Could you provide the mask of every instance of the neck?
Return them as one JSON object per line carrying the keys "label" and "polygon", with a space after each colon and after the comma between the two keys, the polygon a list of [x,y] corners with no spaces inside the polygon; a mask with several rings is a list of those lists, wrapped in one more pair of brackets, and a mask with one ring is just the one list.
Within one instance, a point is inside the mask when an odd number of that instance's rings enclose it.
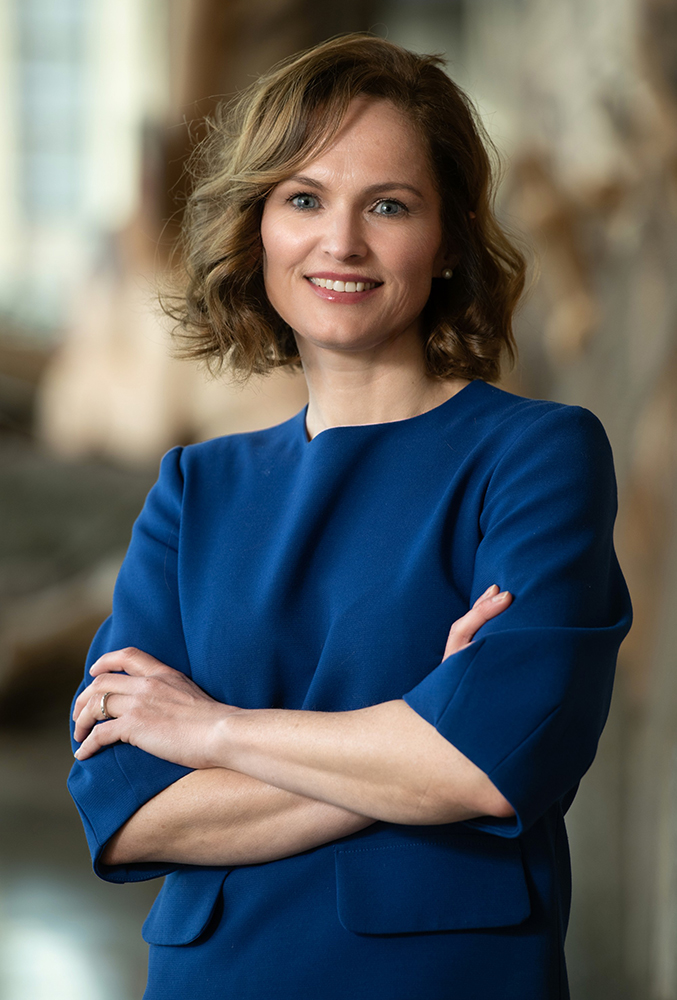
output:
{"label": "neck", "polygon": [[306,420],[308,434],[311,439],[328,427],[390,422],[416,416],[443,403],[467,384],[466,379],[435,379],[426,374],[422,350],[388,351],[387,357],[322,350],[310,350],[304,344],[301,351],[309,395],[309,402]]}

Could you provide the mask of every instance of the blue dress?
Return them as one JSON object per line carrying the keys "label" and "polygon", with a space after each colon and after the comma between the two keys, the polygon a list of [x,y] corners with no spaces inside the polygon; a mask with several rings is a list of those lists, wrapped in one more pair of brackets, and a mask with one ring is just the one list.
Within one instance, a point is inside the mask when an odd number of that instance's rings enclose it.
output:
{"label": "blue dress", "polygon": [[[515,809],[516,817],[417,827],[379,822],[356,834],[283,860],[228,869],[157,863],[107,867],[99,859],[107,840],[142,804],[189,770],[120,743],[73,767],[68,784],[82,816],[97,874],[115,883],[168,876],[142,931],[150,947],[147,1000],[271,1000],[539,1000],[568,997],[563,949],[570,904],[570,873],[564,816],[592,759],[607,715],[618,648],[631,623],[630,600],[613,548],[616,491],[611,450],[600,421],[586,409],[519,397],[476,380],[440,406],[414,418],[389,423],[329,428],[308,442],[304,411],[277,427],[170,450],[136,525],[115,591],[113,613],[96,635],[87,665],[106,651],[132,645],[187,673],[214,698],[237,706],[342,711],[402,698],[487,774]],[[481,628],[473,644],[441,662],[450,625],[494,582],[515,594],[511,607]]]}

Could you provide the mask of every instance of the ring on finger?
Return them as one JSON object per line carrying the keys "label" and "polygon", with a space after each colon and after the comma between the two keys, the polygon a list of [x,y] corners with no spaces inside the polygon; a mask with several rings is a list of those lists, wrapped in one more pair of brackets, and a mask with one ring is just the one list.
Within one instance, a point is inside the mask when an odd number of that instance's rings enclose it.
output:
{"label": "ring on finger", "polygon": [[101,713],[104,720],[109,720],[113,718],[107,711],[107,700],[112,692],[106,692],[101,696],[100,709]]}

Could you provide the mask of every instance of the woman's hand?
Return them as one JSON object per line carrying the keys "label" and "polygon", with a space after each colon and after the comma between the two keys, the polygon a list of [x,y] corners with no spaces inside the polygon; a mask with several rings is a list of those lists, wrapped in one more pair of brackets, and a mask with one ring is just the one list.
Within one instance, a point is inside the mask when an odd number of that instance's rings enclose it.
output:
{"label": "woman's hand", "polygon": [[444,653],[443,659],[464,648],[471,643],[475,634],[484,623],[508,608],[512,601],[512,595],[506,591],[498,593],[499,587],[494,583],[476,601],[471,609],[467,613],[452,624],[448,637]]}
{"label": "woman's hand", "polygon": [[73,713],[75,724],[74,739],[82,744],[75,755],[79,761],[86,759],[103,747],[120,741],[134,745],[160,758],[194,768],[204,768],[216,765],[209,755],[210,736],[224,717],[238,709],[215,701],[184,674],[164,664],[147,653],[131,647],[106,653],[93,664],[89,672],[95,679],[77,698]]}
{"label": "woman's hand", "polygon": [[[77,760],[84,760],[105,746],[121,741],[138,747],[160,758],[197,769],[225,765],[209,751],[219,739],[213,739],[223,719],[240,709],[215,701],[185,675],[138,649],[128,648],[107,653],[94,663],[90,671],[95,680],[79,696],[74,706],[75,740],[82,743],[76,754]],[[499,594],[497,585],[492,585],[475,603],[470,611],[452,624],[445,648],[444,658],[470,644],[474,635],[483,624],[507,608],[513,599],[507,591]]]}

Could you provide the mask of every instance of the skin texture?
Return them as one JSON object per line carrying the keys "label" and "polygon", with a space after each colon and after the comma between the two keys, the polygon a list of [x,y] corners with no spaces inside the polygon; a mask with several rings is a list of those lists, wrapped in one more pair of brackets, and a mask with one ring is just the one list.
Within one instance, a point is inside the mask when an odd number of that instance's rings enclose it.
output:
{"label": "skin texture", "polygon": [[[166,759],[197,768],[139,809],[108,843],[104,858],[108,863],[157,860],[201,864],[243,864],[287,856],[364,828],[377,819],[406,824],[444,823],[482,815],[511,816],[514,812],[486,775],[401,700],[351,712],[321,713],[284,710],[245,710],[215,702],[183,675],[139,650],[109,652],[92,666],[94,682],[75,702],[76,739],[85,741],[76,755],[80,760],[121,739]],[[310,438],[329,427],[406,419],[441,404],[467,384],[462,380],[433,380],[425,373],[420,315],[434,281],[457,260],[442,239],[439,199],[419,135],[408,120],[387,101],[356,99],[333,145],[272,191],[264,208],[261,229],[266,287],[271,303],[294,329],[309,389],[307,431]],[[485,621],[509,607],[512,596],[493,587],[451,628],[445,656],[463,648]],[[334,294],[314,288],[308,276],[371,281],[379,286],[366,295]],[[116,717],[99,725],[102,695],[108,691],[107,714]]]}

